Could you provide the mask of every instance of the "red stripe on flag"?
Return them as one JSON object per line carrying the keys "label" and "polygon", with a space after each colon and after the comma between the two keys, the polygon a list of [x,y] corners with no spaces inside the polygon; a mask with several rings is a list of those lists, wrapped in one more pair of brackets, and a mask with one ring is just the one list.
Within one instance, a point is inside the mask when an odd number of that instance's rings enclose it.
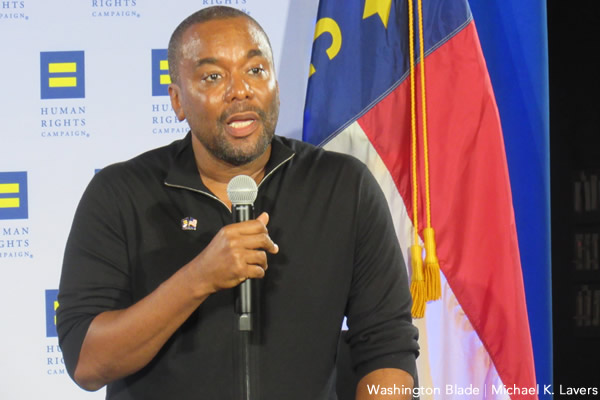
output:
{"label": "red stripe on flag", "polygon": [[[536,383],[532,349],[506,158],[498,113],[474,24],[471,23],[426,59],[432,223],[435,230],[441,267],[455,295],[491,357],[502,381],[507,387],[534,388]],[[360,119],[359,123],[388,168],[407,207],[408,213],[412,217],[410,161],[410,127],[409,84],[408,79]],[[425,223],[422,143],[419,144],[420,169],[419,228]],[[537,398],[537,396],[512,396],[513,399]]]}

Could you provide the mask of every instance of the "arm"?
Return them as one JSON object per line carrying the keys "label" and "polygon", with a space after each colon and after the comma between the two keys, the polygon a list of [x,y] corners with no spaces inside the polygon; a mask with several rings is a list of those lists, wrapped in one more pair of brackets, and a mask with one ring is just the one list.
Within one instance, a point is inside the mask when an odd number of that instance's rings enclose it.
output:
{"label": "arm", "polygon": [[[388,388],[398,387],[400,391],[400,394],[385,395],[385,398],[391,400],[408,400],[412,398],[412,389],[414,385],[413,377],[408,373],[399,369],[386,368],[373,371],[362,378],[357,386],[356,395],[356,400],[375,400],[379,397],[372,390],[373,386],[377,387],[378,386]],[[402,388],[410,388],[411,390],[402,390]],[[371,392],[369,391],[369,387],[371,387]]]}
{"label": "arm", "polygon": [[416,358],[418,354],[418,332],[411,319],[411,300],[406,269],[400,247],[393,226],[388,207],[382,192],[370,174],[365,174],[361,187],[359,198],[359,223],[357,233],[357,246],[352,288],[349,299],[347,311],[349,332],[346,338],[350,346],[354,367],[358,375],[363,377],[357,389],[357,399],[378,398],[372,392],[369,398],[368,384],[386,388],[404,385],[411,388],[414,383],[412,376],[416,376]]}
{"label": "arm", "polygon": [[278,253],[278,247],[269,238],[267,229],[268,215],[264,213],[255,220],[227,226],[221,229],[206,248],[197,256],[147,296],[135,304],[125,309],[103,312],[94,318],[85,337],[74,374],[75,381],[83,388],[89,390],[96,390],[108,383],[136,372],[150,362],[170,337],[202,302],[211,294],[223,289],[235,287],[248,278],[263,278],[267,265],[266,252],[258,249],[264,249],[271,253]]}

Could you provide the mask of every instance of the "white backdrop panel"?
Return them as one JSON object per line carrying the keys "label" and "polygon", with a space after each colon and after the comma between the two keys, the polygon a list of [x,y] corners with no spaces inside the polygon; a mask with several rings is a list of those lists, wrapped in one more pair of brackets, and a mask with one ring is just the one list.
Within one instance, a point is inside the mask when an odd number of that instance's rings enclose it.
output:
{"label": "white backdrop panel", "polygon": [[[185,0],[173,1],[143,0],[16,0],[1,0],[0,5],[0,143],[0,273],[4,283],[0,298],[4,312],[0,339],[4,349],[0,362],[0,399],[65,399],[104,398],[104,390],[94,393],[87,393],[78,388],[66,374],[54,329],[54,296],[58,285],[64,247],[76,206],[83,191],[97,169],[185,136],[186,125],[174,121],[168,96],[152,96],[152,49],[166,49],[171,32],[182,19],[198,9],[212,5],[229,5],[247,12],[262,24],[272,41],[281,93],[280,120],[277,133],[300,139],[305,90],[318,0]],[[58,88],[46,87],[51,77],[76,78],[76,88],[85,90],[85,97],[42,98]],[[41,55],[47,52],[64,52],[55,63],[71,63],[65,72],[51,72]],[[83,62],[77,61],[73,69],[72,52],[83,52]]]}

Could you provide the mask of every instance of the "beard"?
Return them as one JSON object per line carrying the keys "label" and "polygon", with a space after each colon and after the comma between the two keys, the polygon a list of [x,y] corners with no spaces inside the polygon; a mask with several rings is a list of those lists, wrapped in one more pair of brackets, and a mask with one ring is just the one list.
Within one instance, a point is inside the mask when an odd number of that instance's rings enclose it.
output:
{"label": "beard", "polygon": [[[215,132],[208,135],[196,135],[203,146],[215,157],[233,166],[239,166],[247,164],[261,156],[268,148],[273,138],[278,118],[279,110],[279,102],[278,95],[274,95],[271,103],[266,110],[261,109],[257,107],[240,104],[234,105],[222,113],[219,117]],[[236,144],[229,141],[227,135],[224,130],[225,122],[233,113],[251,111],[256,113],[259,117],[257,122],[261,122],[263,126],[262,130],[254,143],[246,143]]]}

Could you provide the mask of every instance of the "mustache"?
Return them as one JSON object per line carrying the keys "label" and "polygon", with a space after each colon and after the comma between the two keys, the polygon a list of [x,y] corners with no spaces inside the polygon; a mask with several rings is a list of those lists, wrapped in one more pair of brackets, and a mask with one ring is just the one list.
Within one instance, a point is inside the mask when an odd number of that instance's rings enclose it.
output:
{"label": "mustache", "polygon": [[219,117],[219,121],[224,124],[227,119],[232,115],[237,113],[250,112],[254,112],[259,116],[262,121],[265,121],[267,118],[266,112],[262,109],[256,106],[249,105],[245,104],[235,104],[230,107],[221,113]]}

